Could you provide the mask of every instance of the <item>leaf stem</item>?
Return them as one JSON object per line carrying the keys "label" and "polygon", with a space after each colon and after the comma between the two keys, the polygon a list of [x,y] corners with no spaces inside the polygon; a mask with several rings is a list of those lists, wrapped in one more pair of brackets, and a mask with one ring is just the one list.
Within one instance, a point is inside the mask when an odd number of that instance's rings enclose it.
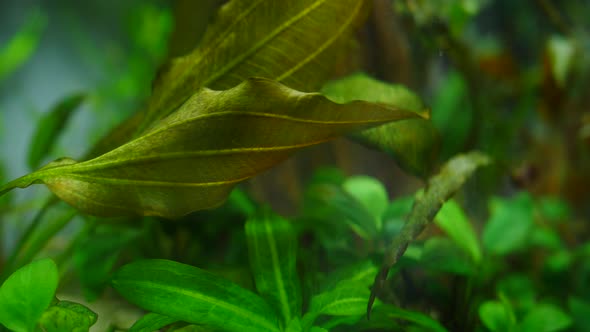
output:
{"label": "leaf stem", "polygon": [[40,178],[39,173],[40,172],[33,172],[18,178],[9,182],[2,186],[0,186],[0,197],[15,188],[25,188],[29,186],[34,183],[34,182]]}

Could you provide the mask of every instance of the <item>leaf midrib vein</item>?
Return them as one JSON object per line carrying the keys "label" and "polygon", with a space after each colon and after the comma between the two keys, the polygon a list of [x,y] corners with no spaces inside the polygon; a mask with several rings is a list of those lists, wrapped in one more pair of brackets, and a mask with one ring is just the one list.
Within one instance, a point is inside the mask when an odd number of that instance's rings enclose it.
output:
{"label": "leaf midrib vein", "polygon": [[[140,157],[126,158],[120,158],[116,160],[98,163],[90,161],[78,164],[66,165],[62,166],[70,168],[72,172],[88,171],[113,167],[121,165],[162,160],[168,160],[190,158],[215,156],[236,154],[249,153],[280,152],[288,150],[302,149],[303,148],[323,143],[329,140],[329,138],[326,139],[307,142],[302,144],[278,146],[274,147],[253,147],[207,150],[188,151],[178,152],[162,153]],[[57,167],[53,169],[48,169],[45,173],[59,173],[50,171],[64,168]],[[90,163],[87,165],[83,164]]]}
{"label": "leaf midrib vein", "polygon": [[287,295],[285,291],[285,286],[283,282],[279,259],[277,251],[276,243],[272,235],[272,230],[270,226],[269,220],[264,220],[265,233],[268,243],[271,255],[273,267],[274,276],[278,291],[279,299],[281,306],[281,310],[285,319],[285,324],[289,323],[291,319],[291,314],[289,306],[288,301]]}
{"label": "leaf midrib vein", "polygon": [[[205,114],[180,121],[174,122],[169,125],[148,133],[112,151],[111,153],[130,144],[138,144],[139,141],[144,140],[154,135],[167,131],[194,121],[203,121],[210,117],[225,116],[229,114],[247,115],[265,118],[272,118],[304,123],[327,125],[346,125],[357,124],[360,126],[387,122],[389,120],[377,119],[346,121],[330,121],[298,118],[285,115],[279,115],[270,113],[250,112],[241,112],[229,111],[227,112],[220,112]],[[78,170],[87,169],[89,170],[101,167],[110,163],[110,162],[92,165],[93,160],[104,157],[110,153],[82,163],[62,166]],[[252,152],[253,150],[228,149],[222,150],[202,150],[202,153],[220,154],[225,153],[231,153]],[[330,136],[325,139],[294,146],[295,149],[322,143],[329,140]],[[279,150],[283,148],[281,146],[276,148],[268,148]],[[125,158],[121,163],[129,162]],[[289,149],[291,146],[287,146],[283,149]],[[47,172],[55,169],[47,169]],[[56,167],[57,170],[63,167]],[[90,165],[82,165],[87,163]]]}
{"label": "leaf midrib vein", "polygon": [[214,187],[230,185],[246,180],[252,177],[250,174],[241,178],[221,181],[199,182],[185,182],[163,181],[128,179],[105,177],[82,175],[76,173],[66,174],[66,177],[94,183],[105,184],[120,185],[143,186],[166,187],[185,187],[189,188],[208,187]]}
{"label": "leaf midrib vein", "polygon": [[[142,286],[148,289],[159,289],[165,292],[169,292],[175,294],[181,294],[210,304],[214,306],[218,306],[241,317],[254,322],[270,331],[278,331],[278,328],[271,322],[254,312],[245,310],[240,307],[204,294],[184,288],[180,288],[147,281],[136,281],[132,283],[138,286]],[[199,323],[197,320],[192,323]]]}
{"label": "leaf midrib vein", "polygon": [[359,302],[361,303],[365,303],[368,301],[368,297],[358,297],[354,298],[351,298],[341,299],[331,302],[322,308],[321,312],[325,312],[332,307],[344,305],[350,303],[355,303]]}
{"label": "leaf midrib vein", "polygon": [[[169,125],[147,133],[131,142],[136,142],[138,141],[168,130],[172,130],[174,127],[178,127],[194,121],[202,121],[208,118],[232,115],[246,115],[263,118],[271,118],[311,124],[336,125],[340,125],[359,124],[357,125],[382,123],[395,120],[393,119],[378,119],[358,120],[338,121],[318,120],[306,118],[300,118],[292,116],[279,114],[259,112],[239,111],[227,111],[223,112],[218,112],[203,114],[167,124]],[[321,95],[313,93],[313,95],[321,96]],[[420,116],[417,113],[416,116]],[[385,108],[385,106],[380,106]]]}
{"label": "leaf midrib vein", "polygon": [[250,56],[265,45],[269,41],[274,38],[282,32],[301,19],[318,7],[323,4],[327,0],[318,0],[311,4],[305,8],[299,13],[291,18],[269,33],[266,37],[262,39],[252,47],[233,60],[223,67],[216,73],[203,82],[203,86],[207,86],[214,82],[229,71],[234,66]]}
{"label": "leaf midrib vein", "polygon": [[310,54],[303,60],[276,78],[277,81],[282,81],[304,66],[315,58],[324,51],[330,46],[339,38],[343,35],[346,30],[352,23],[362,7],[364,0],[359,0],[354,10],[345,22],[340,27],[336,33],[324,43],[313,52]]}

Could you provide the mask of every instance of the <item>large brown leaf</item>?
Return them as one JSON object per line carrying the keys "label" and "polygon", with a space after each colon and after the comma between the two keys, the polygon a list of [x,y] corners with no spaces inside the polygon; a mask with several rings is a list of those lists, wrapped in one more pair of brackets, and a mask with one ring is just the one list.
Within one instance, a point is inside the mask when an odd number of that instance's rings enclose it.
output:
{"label": "large brown leaf", "polygon": [[51,163],[38,171],[11,182],[0,189],[1,194],[15,187],[24,187],[37,182],[45,183],[57,196],[85,213],[102,216],[111,216],[135,214],[171,217],[181,216],[196,210],[216,207],[223,202],[235,184],[268,169],[301,148],[324,142],[347,133],[392,121],[414,118],[421,115],[403,107],[357,101],[345,104],[337,104],[316,93],[301,93],[270,80],[258,78],[249,80],[229,90],[215,91],[205,88],[194,95],[176,111],[153,126],[141,136],[120,147],[94,159],[83,162],[64,159]]}

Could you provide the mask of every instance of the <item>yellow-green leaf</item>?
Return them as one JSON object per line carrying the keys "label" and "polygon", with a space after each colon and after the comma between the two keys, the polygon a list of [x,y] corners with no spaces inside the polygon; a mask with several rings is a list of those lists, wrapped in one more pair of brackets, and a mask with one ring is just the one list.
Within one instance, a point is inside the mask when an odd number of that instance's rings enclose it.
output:
{"label": "yellow-green leaf", "polygon": [[0,188],[0,194],[17,187],[25,187],[33,183],[43,182],[60,198],[85,213],[102,216],[111,216],[137,214],[170,217],[181,216],[196,210],[216,207],[223,203],[234,185],[267,169],[287,158],[298,149],[324,142],[350,132],[385,123],[419,116],[417,113],[396,107],[364,102],[337,104],[316,93],[301,93],[269,80],[257,78],[248,80],[236,87],[225,91],[201,90],[174,113],[160,121],[142,136],[120,147],[94,159],[79,163],[67,158],[56,161],[33,173],[16,180]]}
{"label": "yellow-green leaf", "polygon": [[43,331],[50,332],[72,331],[77,332],[89,331],[90,327],[96,323],[98,315],[88,308],[81,304],[68,301],[60,301],[54,305],[53,305],[46,310],[41,317],[39,324],[43,329]]}
{"label": "yellow-green leaf", "polygon": [[[421,177],[428,177],[438,155],[439,145],[439,136],[437,131],[429,118],[416,118],[398,122],[390,123],[353,134],[352,138],[370,147],[378,149],[392,155],[401,167],[405,170]],[[404,105],[409,110],[416,112],[429,114],[429,110],[424,105],[418,96],[403,86],[379,81],[363,73],[357,73],[342,79],[330,82],[323,87],[322,93],[332,100],[342,103],[357,100],[389,104]]]}

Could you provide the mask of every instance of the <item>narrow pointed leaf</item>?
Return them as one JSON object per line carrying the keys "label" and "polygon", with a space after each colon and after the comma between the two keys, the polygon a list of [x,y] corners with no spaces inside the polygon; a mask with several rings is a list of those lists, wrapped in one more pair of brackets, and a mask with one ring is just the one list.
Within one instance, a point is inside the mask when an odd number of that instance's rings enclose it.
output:
{"label": "narrow pointed leaf", "polygon": [[38,324],[42,327],[43,331],[50,332],[75,331],[89,331],[90,327],[97,321],[97,314],[81,304],[68,301],[59,301],[57,304],[50,307],[44,312]]}
{"label": "narrow pointed leaf", "polygon": [[66,125],[70,117],[83,101],[85,97],[83,94],[77,93],[63,99],[58,103],[47,113],[40,119],[31,143],[28,158],[28,164],[31,169],[38,168],[41,162],[47,155],[55,143],[63,129]]}
{"label": "narrow pointed leaf", "polygon": [[[483,230],[482,239],[482,243],[487,252],[498,255],[505,255],[526,247],[534,225],[534,209],[532,197],[525,191],[516,195],[512,198],[492,198],[490,201],[490,207],[491,215]],[[511,230],[508,233],[507,229]]]}
{"label": "narrow pointed leaf", "polygon": [[112,282],[114,288],[129,301],[144,309],[190,323],[205,325],[230,331],[279,331],[278,319],[271,308],[257,295],[223,278],[192,266],[164,260],[143,260],[134,262],[123,267],[115,275]]}
{"label": "narrow pointed leaf", "polygon": [[43,182],[60,198],[85,213],[102,216],[112,216],[137,214],[170,217],[181,216],[196,210],[216,207],[224,202],[234,185],[259,173],[282,161],[299,149],[324,142],[349,132],[388,122],[420,116],[416,113],[399,108],[364,102],[337,104],[316,93],[302,93],[265,79],[251,79],[227,91],[200,90],[178,110],[158,123],[144,135],[110,152],[91,160],[79,163],[67,158],[51,163],[38,171],[0,187],[0,195],[16,187],[25,187],[33,183]]}
{"label": "narrow pointed leaf", "polygon": [[150,332],[159,330],[164,327],[174,323],[178,321],[178,319],[171,317],[155,313],[148,313],[135,322],[128,332]]}
{"label": "narrow pointed leaf", "polygon": [[14,331],[21,332],[34,331],[35,326],[43,313],[49,306],[53,300],[58,283],[58,272],[55,263],[49,259],[43,259],[31,263],[21,268],[12,274],[3,284],[0,288],[0,324]]}
{"label": "narrow pointed leaf", "polygon": [[[403,169],[413,174],[423,177],[427,177],[433,167],[438,154],[439,144],[438,132],[429,119],[421,118],[417,118],[399,122],[387,124],[353,134],[352,138],[366,145],[391,154]],[[354,100],[361,100],[388,104],[401,105],[406,109],[420,113],[429,113],[428,109],[424,106],[420,98],[403,86],[381,82],[362,73],[357,73],[339,80],[327,83],[322,89],[322,93],[332,100],[342,103]]]}
{"label": "narrow pointed leaf", "polygon": [[289,221],[275,215],[269,215],[264,217],[254,218],[248,220],[245,227],[251,267],[258,292],[271,306],[276,309],[278,315],[282,318],[285,327],[292,319],[301,315],[302,297],[296,269],[296,254],[297,248],[294,230]]}
{"label": "narrow pointed leaf", "polygon": [[542,303],[537,305],[528,312],[519,325],[518,330],[525,332],[553,332],[565,330],[572,325],[572,318],[559,307],[555,305],[547,303]]}
{"label": "narrow pointed leaf", "polygon": [[450,160],[444,165],[439,173],[431,178],[424,193],[416,198],[411,211],[402,229],[399,234],[393,241],[386,252],[382,266],[376,277],[372,290],[368,308],[369,314],[375,297],[382,289],[386,280],[389,269],[395,264],[404,253],[408,246],[424,229],[434,218],[446,200],[450,199],[454,193],[458,191],[468,178],[480,167],[490,164],[491,160],[487,155],[479,152],[471,152],[466,154],[456,156]]}

